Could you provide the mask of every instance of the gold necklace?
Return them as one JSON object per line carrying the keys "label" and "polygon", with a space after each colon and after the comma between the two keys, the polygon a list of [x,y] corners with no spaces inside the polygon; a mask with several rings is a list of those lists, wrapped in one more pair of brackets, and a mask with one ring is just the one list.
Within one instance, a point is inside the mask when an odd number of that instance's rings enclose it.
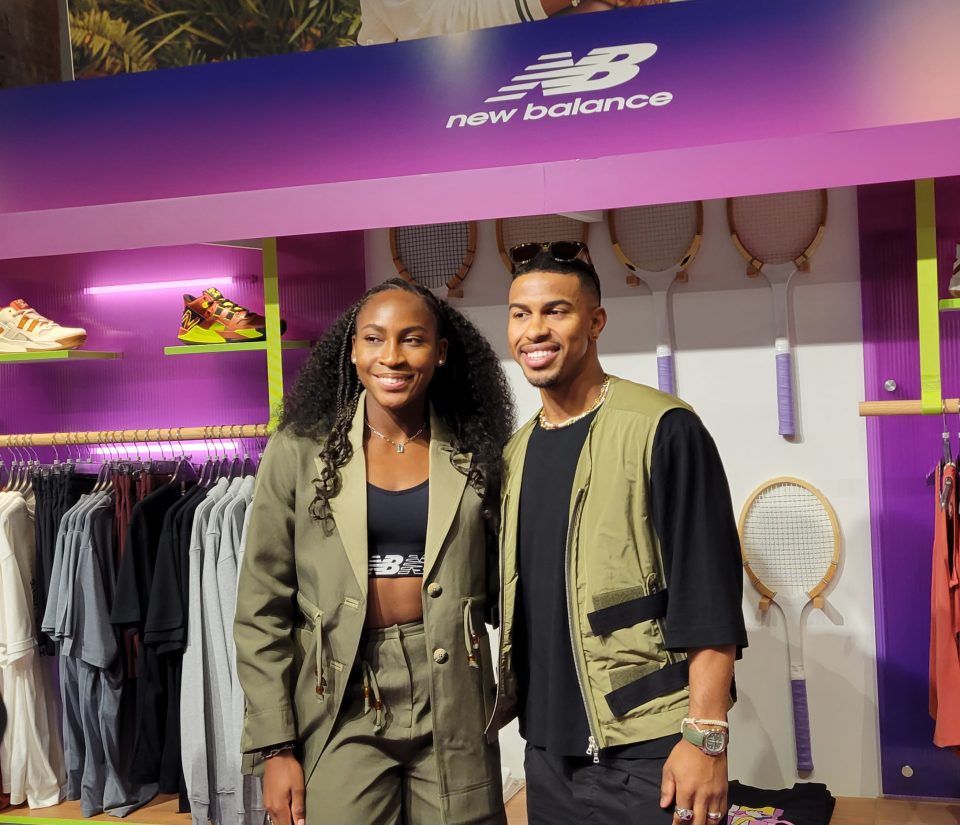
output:
{"label": "gold necklace", "polygon": [[365,424],[372,434],[389,443],[395,447],[395,452],[401,454],[405,452],[405,446],[414,441],[424,432],[426,425],[425,421],[418,431],[404,441],[395,441],[389,437],[381,433],[372,426],[369,421],[365,419]]}
{"label": "gold necklace", "polygon": [[597,397],[593,404],[587,410],[582,413],[557,423],[553,423],[547,420],[542,407],[539,413],[539,423],[542,428],[548,430],[555,430],[567,427],[577,422],[596,411],[604,402],[606,398],[610,383],[610,375],[605,376],[605,377]]}

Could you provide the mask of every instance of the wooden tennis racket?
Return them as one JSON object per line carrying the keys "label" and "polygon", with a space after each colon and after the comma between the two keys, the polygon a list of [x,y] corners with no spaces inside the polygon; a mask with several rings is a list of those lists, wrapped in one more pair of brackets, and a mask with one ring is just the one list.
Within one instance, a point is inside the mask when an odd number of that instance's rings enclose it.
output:
{"label": "wooden tennis racket", "polygon": [[699,250],[702,238],[703,210],[701,201],[613,209],[608,211],[607,218],[611,240],[617,255],[630,272],[626,283],[636,285],[642,281],[651,289],[656,329],[658,386],[661,391],[676,395],[676,381],[671,329],[669,293],[674,281],[687,281],[687,269]]}
{"label": "wooden tennis racket", "polygon": [[498,219],[496,225],[497,242],[501,257],[509,273],[513,273],[513,265],[508,253],[512,247],[529,242],[573,241],[586,243],[589,225],[584,222],[561,215],[549,214],[547,215],[515,217]]}
{"label": "wooden tennis racket", "polygon": [[476,221],[399,227],[390,229],[390,244],[394,263],[401,277],[432,290],[447,288],[448,297],[463,297],[462,284],[472,265],[475,256],[477,230]]}
{"label": "wooden tennis racket", "polygon": [[732,238],[738,250],[748,263],[747,276],[754,277],[761,273],[767,277],[773,292],[779,434],[785,436],[795,436],[793,369],[790,340],[788,285],[796,271],[809,271],[809,257],[821,240],[827,216],[828,195],[825,189],[733,198],[727,200],[727,215]]}
{"label": "wooden tennis racket", "polygon": [[760,606],[765,612],[773,602],[779,606],[784,616],[789,656],[797,764],[798,772],[810,772],[813,766],[803,654],[801,617],[806,604],[812,600],[814,607],[822,608],[823,600],[821,594],[836,572],[839,559],[840,537],[838,523],[833,508],[820,491],[800,479],[789,477],[778,477],[764,483],[749,496],[741,513],[738,526],[740,535],[744,566],[751,583],[762,596]]}

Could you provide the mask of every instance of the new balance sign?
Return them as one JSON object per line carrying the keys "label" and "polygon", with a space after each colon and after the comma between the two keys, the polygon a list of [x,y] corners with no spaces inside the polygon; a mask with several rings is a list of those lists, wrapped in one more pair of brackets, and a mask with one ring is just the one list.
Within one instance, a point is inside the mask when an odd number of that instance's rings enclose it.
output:
{"label": "new balance sign", "polygon": [[[640,64],[649,59],[657,52],[657,45],[650,43],[638,43],[593,49],[585,56],[574,62],[572,51],[541,55],[538,60],[498,89],[497,93],[485,99],[487,104],[522,100],[535,91],[544,99],[560,96],[578,95],[573,99],[551,104],[527,102],[519,119],[526,121],[623,110],[668,105],[673,99],[672,93],[664,91],[607,97],[586,97],[582,96],[620,86],[633,80],[640,73]],[[490,109],[469,114],[453,114],[448,119],[446,128],[506,123],[519,114],[520,107]]]}

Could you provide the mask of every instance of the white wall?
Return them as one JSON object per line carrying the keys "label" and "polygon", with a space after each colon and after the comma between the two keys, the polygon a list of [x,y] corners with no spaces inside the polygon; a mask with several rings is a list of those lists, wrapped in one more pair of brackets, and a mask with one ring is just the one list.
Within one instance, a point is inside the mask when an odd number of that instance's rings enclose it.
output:
{"label": "white wall", "polygon": [[[843,536],[843,559],[825,611],[806,612],[805,646],[815,771],[809,778],[826,783],[836,795],[871,796],[879,795],[879,758],[876,701],[875,653],[865,427],[855,408],[863,393],[862,336],[855,190],[832,190],[829,220],[822,245],[813,257],[813,271],[794,278],[792,306],[800,437],[792,444],[777,435],[771,292],[764,279],[747,279],[744,264],[729,240],[722,201],[705,203],[704,245],[686,284],[676,285],[673,300],[679,394],[695,407],[714,436],[726,466],[737,515],[752,488],[777,475],[797,475],[821,489],[836,509]],[[731,776],[762,787],[791,786],[796,778],[788,669],[782,617],[775,608],[762,621],[756,592],[747,583],[743,602],[751,642],[736,670],[740,701],[731,715]],[[590,247],[602,279],[610,321],[600,343],[606,370],[620,376],[656,385],[652,307],[646,287],[626,287],[623,269],[613,253],[605,223],[590,225]],[[523,419],[539,408],[538,395],[509,357],[505,342],[506,318],[505,301],[510,279],[497,253],[493,221],[479,225],[477,259],[464,285],[465,297],[455,303],[481,326],[505,361]],[[386,230],[373,230],[366,237],[367,280],[370,285],[395,275]],[[514,726],[502,738],[505,763],[518,775],[522,770],[522,744]]]}

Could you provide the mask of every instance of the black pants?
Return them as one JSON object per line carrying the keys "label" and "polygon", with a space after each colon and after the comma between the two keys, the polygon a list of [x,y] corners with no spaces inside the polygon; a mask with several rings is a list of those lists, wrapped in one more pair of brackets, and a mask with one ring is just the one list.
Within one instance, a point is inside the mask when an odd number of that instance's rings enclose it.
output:
{"label": "black pants", "polygon": [[660,788],[663,767],[666,760],[662,758],[641,758],[637,759],[605,758],[595,765],[590,757],[565,757],[549,754],[543,749],[527,744],[525,749],[528,825],[626,825],[636,823],[647,825],[669,824],[673,822],[673,805],[666,810],[659,807]]}

